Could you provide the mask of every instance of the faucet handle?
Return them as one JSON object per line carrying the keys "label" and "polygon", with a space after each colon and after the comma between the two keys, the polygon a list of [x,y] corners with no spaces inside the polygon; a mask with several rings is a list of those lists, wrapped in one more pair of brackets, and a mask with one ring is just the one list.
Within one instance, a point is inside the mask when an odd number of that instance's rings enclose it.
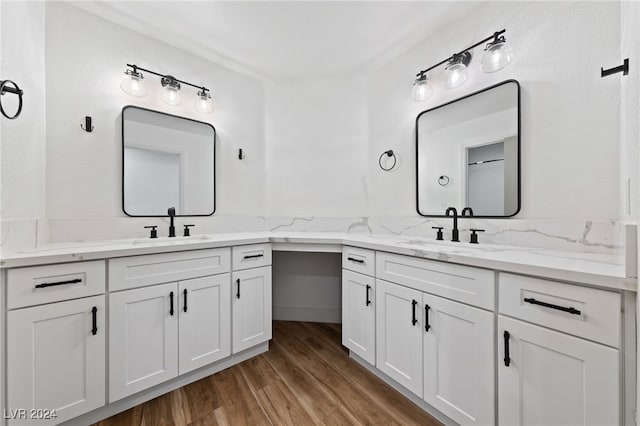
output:
{"label": "faucet handle", "polygon": [[144,228],[149,229],[151,229],[150,234],[150,238],[157,238],[157,225],[153,225],[155,226],[144,226]]}
{"label": "faucet handle", "polygon": [[432,229],[436,229],[437,231],[436,240],[443,240],[443,227],[439,226],[432,226]]}
{"label": "faucet handle", "polygon": [[190,236],[190,227],[194,227],[196,225],[192,224],[187,224],[189,225],[184,225],[184,231],[183,236],[187,237]]}
{"label": "faucet handle", "polygon": [[471,233],[470,238],[470,243],[473,244],[478,244],[478,237],[477,232],[485,232],[485,230],[483,229],[471,229],[473,228],[470,229]]}

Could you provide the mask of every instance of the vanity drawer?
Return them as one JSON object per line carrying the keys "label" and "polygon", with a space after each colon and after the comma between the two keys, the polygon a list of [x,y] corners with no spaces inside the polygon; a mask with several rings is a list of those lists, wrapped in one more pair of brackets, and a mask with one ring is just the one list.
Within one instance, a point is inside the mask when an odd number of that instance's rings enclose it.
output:
{"label": "vanity drawer", "polygon": [[528,321],[567,333],[616,347],[620,347],[621,321],[621,295],[618,293],[536,278],[504,273],[499,273],[499,310],[501,314]]}
{"label": "vanity drawer", "polygon": [[120,258],[109,260],[109,291],[115,291],[200,277],[230,272],[230,247],[221,248],[136,256]]}
{"label": "vanity drawer", "polygon": [[376,258],[376,277],[388,281],[464,303],[491,310],[495,309],[495,273],[490,270],[424,259],[401,255],[378,252]]}
{"label": "vanity drawer", "polygon": [[342,252],[342,268],[370,276],[375,276],[375,251],[371,250],[354,247],[344,246]]}
{"label": "vanity drawer", "polygon": [[233,269],[234,271],[271,265],[272,261],[272,252],[270,243],[266,243],[264,244],[256,244],[233,247],[232,251],[233,255]]}
{"label": "vanity drawer", "polygon": [[90,261],[13,269],[8,270],[7,277],[7,303],[8,309],[12,309],[96,295],[105,293],[105,261]]}

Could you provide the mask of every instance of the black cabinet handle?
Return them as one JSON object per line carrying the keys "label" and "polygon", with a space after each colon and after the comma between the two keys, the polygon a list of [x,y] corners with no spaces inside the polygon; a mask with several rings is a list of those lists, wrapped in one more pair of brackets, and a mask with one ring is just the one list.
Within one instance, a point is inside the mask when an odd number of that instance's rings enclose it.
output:
{"label": "black cabinet handle", "polygon": [[370,295],[371,286],[370,285],[366,285],[366,306],[369,306],[371,304]]}
{"label": "black cabinet handle", "polygon": [[183,292],[184,301],[183,306],[183,310],[186,314],[187,310],[187,289],[184,289]]}
{"label": "black cabinet handle", "polygon": [[246,259],[255,258],[263,257],[265,255],[263,254],[257,254],[253,255],[246,255],[242,258]]}
{"label": "black cabinet handle", "polygon": [[431,327],[429,324],[429,314],[430,306],[427,304],[425,304],[425,331],[427,332],[429,331]]}
{"label": "black cabinet handle", "polygon": [[507,368],[508,367],[510,366],[510,362],[509,345],[510,334],[509,332],[505,330],[503,335],[504,339],[504,364]]}
{"label": "black cabinet handle", "polygon": [[240,279],[238,279],[236,280],[237,286],[237,292],[236,296],[239,300],[240,298]]}
{"label": "black cabinet handle", "polygon": [[172,290],[170,293],[170,315],[173,316],[174,314],[174,293]]}
{"label": "black cabinet handle", "polygon": [[92,335],[96,335],[98,330],[97,327],[97,307],[94,306],[91,311],[92,313]]}
{"label": "black cabinet handle", "polygon": [[364,262],[364,260],[360,259],[358,259],[351,257],[346,258],[350,261],[351,261],[363,264]]}
{"label": "black cabinet handle", "polygon": [[415,300],[412,300],[412,324],[414,327],[417,322],[416,313],[416,305],[419,303]]}
{"label": "black cabinet handle", "polygon": [[558,310],[572,314],[577,315],[581,315],[581,311],[576,309],[572,307],[565,307],[536,300],[537,299],[531,298],[523,298],[524,302],[549,308]]}
{"label": "black cabinet handle", "polygon": [[43,283],[35,285],[35,288],[43,288],[57,286],[70,284],[74,284],[82,282],[82,279],[77,278],[79,279],[75,279],[57,282],[47,283]]}

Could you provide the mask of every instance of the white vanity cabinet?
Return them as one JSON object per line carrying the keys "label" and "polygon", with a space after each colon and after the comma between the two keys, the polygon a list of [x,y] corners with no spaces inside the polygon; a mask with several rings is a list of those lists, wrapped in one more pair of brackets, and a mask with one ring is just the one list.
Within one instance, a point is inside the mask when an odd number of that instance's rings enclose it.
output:
{"label": "white vanity cabinet", "polygon": [[[396,281],[376,280],[376,367],[381,371],[459,424],[468,425],[495,424],[494,313],[481,307],[494,307],[493,298],[489,297],[494,291],[494,275],[492,271],[384,253],[376,253],[376,275]],[[463,300],[477,305],[472,306],[442,297],[460,294],[464,294]]]}
{"label": "white vanity cabinet", "polygon": [[269,341],[272,337],[272,296],[271,265],[239,271],[234,271],[233,276],[234,293],[232,297],[233,342],[232,347],[233,353],[237,353],[261,343]]}
{"label": "white vanity cabinet", "polygon": [[355,354],[375,366],[376,310],[376,298],[375,271],[375,251],[346,246],[342,250],[342,344]]}
{"label": "white vanity cabinet", "polygon": [[499,357],[498,361],[499,413],[500,425],[558,425],[562,424],[589,425],[619,425],[621,412],[620,351],[621,297],[618,293],[511,274],[501,273],[500,278],[500,311],[498,326]]}
{"label": "white vanity cabinet", "polygon": [[[110,279],[110,302],[109,319],[110,329],[109,352],[109,401],[113,402],[229,356],[231,352],[230,281],[230,248],[224,248],[131,257],[115,259],[109,263]],[[118,291],[112,291],[132,287],[141,287]]]}
{"label": "white vanity cabinet", "polygon": [[14,308],[7,313],[6,345],[7,349],[7,410],[4,414],[9,425],[26,424],[57,424],[105,405],[105,298],[103,294],[71,300],[65,300],[69,295],[80,296],[105,292],[104,262],[79,262],[70,264],[15,269],[8,272],[8,305]]}
{"label": "white vanity cabinet", "polygon": [[164,284],[114,293],[110,294],[109,322],[110,326],[109,353],[109,401],[112,402],[178,376],[178,334],[177,283]]}

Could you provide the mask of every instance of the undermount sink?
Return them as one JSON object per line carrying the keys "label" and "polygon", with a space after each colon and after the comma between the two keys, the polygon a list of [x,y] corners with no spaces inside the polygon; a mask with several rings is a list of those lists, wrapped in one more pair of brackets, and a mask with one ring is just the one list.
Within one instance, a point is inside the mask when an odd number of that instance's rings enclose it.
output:
{"label": "undermount sink", "polygon": [[198,242],[212,239],[207,235],[197,235],[195,236],[190,236],[186,237],[182,236],[170,237],[146,238],[133,240],[132,244],[137,245],[137,244],[160,243],[179,243]]}

